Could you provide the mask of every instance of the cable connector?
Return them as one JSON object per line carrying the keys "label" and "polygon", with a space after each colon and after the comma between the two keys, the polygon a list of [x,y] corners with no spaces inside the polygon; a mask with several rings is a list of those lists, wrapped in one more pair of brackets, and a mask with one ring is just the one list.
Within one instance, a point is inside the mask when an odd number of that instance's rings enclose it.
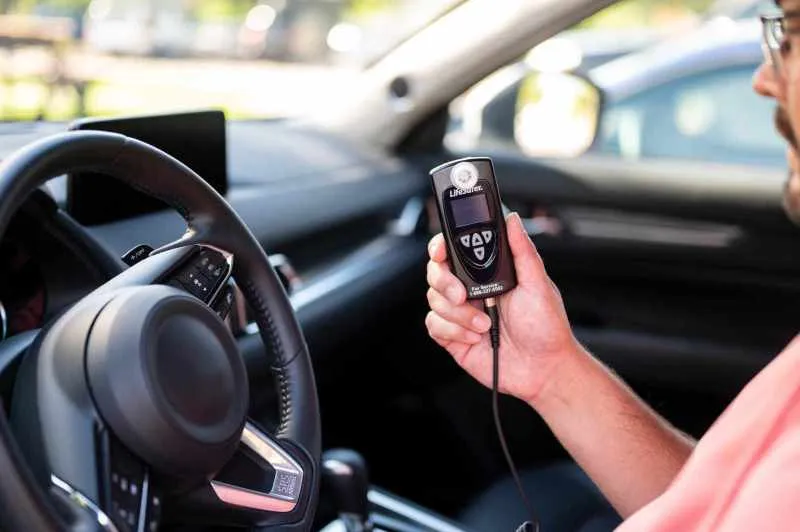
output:
{"label": "cable connector", "polygon": [[498,307],[495,298],[488,298],[484,301],[485,309],[491,320],[490,339],[493,350],[498,350],[500,345],[500,328]]}

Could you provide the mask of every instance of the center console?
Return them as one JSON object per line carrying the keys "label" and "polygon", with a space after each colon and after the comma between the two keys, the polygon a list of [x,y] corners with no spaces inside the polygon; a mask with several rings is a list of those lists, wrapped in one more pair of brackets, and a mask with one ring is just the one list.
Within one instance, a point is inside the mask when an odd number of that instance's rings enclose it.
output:
{"label": "center console", "polygon": [[338,449],[324,452],[322,463],[323,480],[322,484],[323,498],[332,503],[337,518],[322,528],[323,532],[466,532],[468,531],[456,523],[431,511],[369,484],[366,464],[361,456],[353,450]]}
{"label": "center console", "polygon": [[[433,512],[376,487],[372,487],[368,492],[369,522],[371,532],[469,532],[467,529],[452,521]],[[323,528],[321,532],[351,532],[345,519],[340,518],[331,522]]]}

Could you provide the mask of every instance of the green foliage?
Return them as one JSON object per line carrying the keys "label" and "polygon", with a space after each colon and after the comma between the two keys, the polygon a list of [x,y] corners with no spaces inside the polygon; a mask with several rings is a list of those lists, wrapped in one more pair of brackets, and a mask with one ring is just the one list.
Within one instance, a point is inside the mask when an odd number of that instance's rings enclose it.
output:
{"label": "green foliage", "polygon": [[248,11],[258,2],[255,0],[195,0],[192,4],[191,13],[199,20],[215,20],[238,19],[245,17]]}
{"label": "green foliage", "polygon": [[346,4],[345,12],[346,18],[351,19],[365,18],[394,7],[399,2],[390,0],[349,0]]}
{"label": "green foliage", "polygon": [[682,17],[699,15],[706,11],[715,2],[712,0],[623,0],[611,6],[602,10],[577,26],[581,28],[627,28],[641,26],[653,26]]}
{"label": "green foliage", "polygon": [[[258,0],[171,0],[174,5],[179,3],[185,7],[188,13],[200,20],[218,20],[244,17],[250,8],[256,4]],[[21,13],[30,13],[36,8],[58,10],[75,13],[83,13],[92,0],[0,0],[0,5],[6,12]],[[164,0],[140,0],[144,3],[149,2],[156,7]]]}
{"label": "green foliage", "polygon": [[11,0],[9,1],[0,3],[4,6],[4,11],[16,13],[28,13],[32,11],[36,8],[48,8],[59,11],[77,13],[82,13],[88,6],[91,0]]}

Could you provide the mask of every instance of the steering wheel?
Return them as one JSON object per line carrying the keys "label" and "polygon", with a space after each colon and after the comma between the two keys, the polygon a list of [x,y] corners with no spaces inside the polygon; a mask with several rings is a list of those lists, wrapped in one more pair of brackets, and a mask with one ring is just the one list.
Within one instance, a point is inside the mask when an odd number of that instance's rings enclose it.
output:
{"label": "steering wheel", "polygon": [[[89,172],[112,176],[172,206],[188,223],[185,234],[90,293],[41,330],[0,342],[0,362],[21,356],[8,421],[0,408],[0,529],[50,532],[66,530],[156,531],[161,524],[227,526],[282,530],[310,530],[318,501],[321,428],[316,386],[309,352],[287,295],[258,242],[227,202],[189,168],[152,146],[118,134],[85,131],[60,134],[29,145],[0,164],[0,237],[5,233],[12,215],[25,198],[50,178],[67,173]],[[279,391],[280,425],[272,435],[248,418],[248,374],[233,337],[218,314],[230,275],[234,276],[255,315]]]}

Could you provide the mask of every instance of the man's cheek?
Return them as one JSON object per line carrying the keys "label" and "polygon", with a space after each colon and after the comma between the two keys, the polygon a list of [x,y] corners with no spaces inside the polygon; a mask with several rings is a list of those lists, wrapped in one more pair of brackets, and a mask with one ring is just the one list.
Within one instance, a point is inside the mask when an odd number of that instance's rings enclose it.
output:
{"label": "man's cheek", "polygon": [[792,171],[786,186],[783,199],[784,209],[789,218],[796,224],[800,225],[800,174],[794,171]]}
{"label": "man's cheek", "polygon": [[795,139],[799,137],[798,133],[798,125],[800,125],[800,68],[796,68],[796,65],[787,63],[786,68],[786,80],[783,84],[781,92],[785,103],[785,107]]}
{"label": "man's cheek", "polygon": [[798,156],[797,152],[792,147],[786,149],[786,156],[789,167],[793,173],[797,172],[800,168]]}

